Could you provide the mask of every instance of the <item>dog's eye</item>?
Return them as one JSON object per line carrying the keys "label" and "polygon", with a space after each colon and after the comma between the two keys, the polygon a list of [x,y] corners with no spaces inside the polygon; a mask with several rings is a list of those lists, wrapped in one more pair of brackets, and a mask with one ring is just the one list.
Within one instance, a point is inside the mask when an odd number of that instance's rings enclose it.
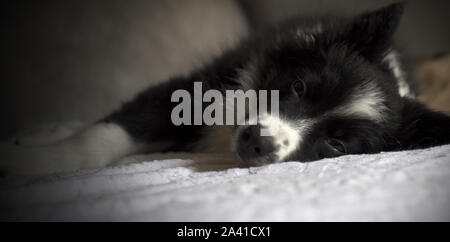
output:
{"label": "dog's eye", "polygon": [[340,154],[346,154],[347,152],[345,145],[342,141],[335,139],[331,138],[326,141],[329,146],[336,152]]}
{"label": "dog's eye", "polygon": [[293,92],[301,99],[305,94],[306,90],[306,86],[304,82],[300,80],[296,80],[292,85]]}

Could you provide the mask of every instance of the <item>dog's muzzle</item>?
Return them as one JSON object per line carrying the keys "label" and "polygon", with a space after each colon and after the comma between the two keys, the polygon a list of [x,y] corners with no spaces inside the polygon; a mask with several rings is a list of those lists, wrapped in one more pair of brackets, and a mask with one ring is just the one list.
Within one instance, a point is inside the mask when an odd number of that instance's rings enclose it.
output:
{"label": "dog's muzzle", "polygon": [[276,152],[280,149],[279,145],[276,145],[273,136],[261,136],[261,125],[250,125],[252,126],[243,127],[243,130],[241,131],[237,140],[237,154],[245,166],[258,166],[274,162],[277,157]]}

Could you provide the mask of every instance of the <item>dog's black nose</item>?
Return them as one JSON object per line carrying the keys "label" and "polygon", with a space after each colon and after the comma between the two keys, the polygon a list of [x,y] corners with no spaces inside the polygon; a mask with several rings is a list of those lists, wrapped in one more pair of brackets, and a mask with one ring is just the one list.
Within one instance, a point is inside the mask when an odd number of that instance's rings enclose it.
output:
{"label": "dog's black nose", "polygon": [[241,158],[245,161],[252,160],[251,164],[252,163],[259,163],[257,159],[268,155],[273,153],[277,150],[277,146],[274,143],[273,136],[261,136],[261,126],[257,125],[253,125],[246,128],[241,133],[239,137],[238,144],[238,153]]}

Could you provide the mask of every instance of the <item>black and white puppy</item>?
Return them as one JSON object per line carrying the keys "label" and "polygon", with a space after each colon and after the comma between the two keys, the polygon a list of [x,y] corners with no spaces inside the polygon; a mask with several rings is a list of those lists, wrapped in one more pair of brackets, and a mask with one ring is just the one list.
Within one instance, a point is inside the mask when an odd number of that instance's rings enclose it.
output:
{"label": "black and white puppy", "polygon": [[[294,19],[272,29],[266,33],[244,41],[238,48],[226,52],[210,64],[186,77],[175,78],[146,90],[115,112],[81,132],[65,140],[51,145],[35,147],[17,147],[4,150],[5,156],[1,162],[1,168],[9,173],[47,173],[105,166],[127,155],[139,152],[162,152],[169,151],[230,153],[244,165],[253,166],[286,161],[310,161],[347,154],[374,153],[384,151],[422,148],[450,143],[450,117],[428,109],[416,101],[414,89],[403,70],[397,53],[392,46],[392,38],[403,10],[402,4],[395,4],[376,11],[365,13],[350,19],[334,17],[315,19]],[[187,125],[174,125],[171,120],[172,109],[178,104],[171,101],[171,95],[177,90],[182,89],[190,93],[194,91],[194,82],[201,82],[203,90],[275,90],[279,90],[279,115],[275,116],[265,113],[256,125],[227,126]],[[271,136],[260,136],[260,127],[271,129],[272,125],[278,127]]]}

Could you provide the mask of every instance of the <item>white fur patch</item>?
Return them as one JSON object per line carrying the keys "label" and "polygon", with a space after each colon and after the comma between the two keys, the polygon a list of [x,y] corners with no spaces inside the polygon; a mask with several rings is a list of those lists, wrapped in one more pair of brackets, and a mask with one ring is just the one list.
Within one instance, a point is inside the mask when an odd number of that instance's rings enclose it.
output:
{"label": "white fur patch", "polygon": [[384,100],[383,93],[378,89],[376,85],[371,82],[369,82],[357,88],[355,92],[350,100],[344,105],[333,110],[332,113],[339,115],[357,115],[366,118],[370,119],[377,122],[383,121],[384,117],[384,112],[386,109],[385,105],[383,104]]}
{"label": "white fur patch", "polygon": [[300,121],[294,124],[271,115],[262,115],[259,120],[259,124],[273,137],[275,145],[280,147],[279,148],[276,154],[278,158],[278,162],[284,159],[299,147],[303,137],[306,132],[310,126],[310,122],[306,120]]}
{"label": "white fur patch", "polygon": [[403,70],[401,66],[397,52],[393,50],[391,50],[385,57],[383,61],[388,63],[388,65],[392,72],[396,78],[398,83],[399,93],[400,97],[409,97],[414,98],[415,96],[411,90],[411,88],[409,84],[406,80],[406,74]]}
{"label": "white fur patch", "polygon": [[319,23],[309,28],[302,27],[297,29],[295,34],[305,41],[309,43],[315,42],[316,40],[316,38],[314,34],[318,34],[324,31],[323,30],[322,24]]}
{"label": "white fur patch", "polygon": [[307,32],[303,32],[305,31],[299,29],[296,33],[297,35],[298,36],[303,40],[309,43],[315,42],[316,40],[315,36],[311,33]]}
{"label": "white fur patch", "polygon": [[[3,165],[7,171],[14,174],[21,173],[29,174],[32,173],[50,173],[75,170],[89,168],[103,167],[113,162],[126,155],[145,150],[146,146],[134,142],[127,132],[117,125],[110,123],[101,123],[92,126],[71,137],[52,144],[37,146],[16,146],[9,149]],[[152,148],[161,148],[161,145],[153,145]]]}
{"label": "white fur patch", "polygon": [[70,147],[72,148],[67,155],[74,156],[69,159],[76,161],[76,160],[84,162],[81,167],[99,167],[104,166],[124,156],[144,149],[144,146],[135,142],[123,128],[116,124],[112,123],[100,123],[90,127],[76,135],[58,144],[58,145]]}

